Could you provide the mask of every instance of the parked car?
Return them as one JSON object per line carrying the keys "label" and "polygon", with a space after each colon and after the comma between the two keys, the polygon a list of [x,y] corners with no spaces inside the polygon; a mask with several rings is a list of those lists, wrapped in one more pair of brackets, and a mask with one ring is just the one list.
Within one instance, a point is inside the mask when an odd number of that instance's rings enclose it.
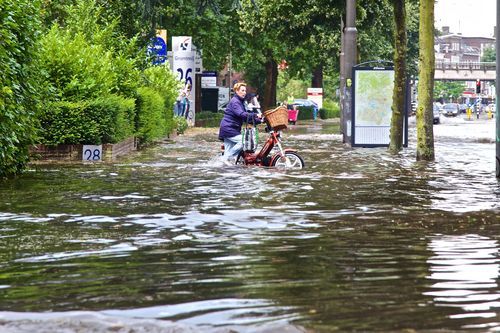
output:
{"label": "parked car", "polygon": [[466,113],[466,111],[468,107],[468,105],[464,103],[463,104],[459,104],[459,109],[461,113]]}
{"label": "parked car", "polygon": [[448,103],[443,106],[443,114],[447,116],[453,116],[455,117],[460,113],[459,106],[457,103]]}
{"label": "parked car", "polygon": [[435,124],[439,124],[440,122],[440,118],[441,110],[439,106],[435,103],[433,103],[433,123]]}
{"label": "parked car", "polygon": [[[316,119],[319,111],[318,105],[314,102],[306,99],[295,99],[292,104],[292,106],[312,106],[313,108],[313,115],[314,119]],[[289,107],[290,109],[290,106]]]}

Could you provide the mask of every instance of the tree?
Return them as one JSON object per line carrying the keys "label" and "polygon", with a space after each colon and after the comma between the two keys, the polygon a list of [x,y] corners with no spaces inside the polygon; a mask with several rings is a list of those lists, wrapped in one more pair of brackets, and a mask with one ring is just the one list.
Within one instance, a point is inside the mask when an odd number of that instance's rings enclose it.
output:
{"label": "tree", "polygon": [[465,86],[464,82],[452,81],[436,81],[434,84],[434,100],[441,98],[446,99],[451,98],[452,99],[456,99],[461,96],[464,90]]}
{"label": "tree", "polygon": [[403,141],[403,125],[405,105],[406,89],[406,51],[407,47],[406,18],[405,0],[393,0],[394,11],[395,31],[394,35],[395,43],[394,62],[395,74],[393,94],[392,113],[389,151],[394,154],[398,153],[402,149]]}
{"label": "tree", "polygon": [[432,101],[433,103],[434,75],[434,68],[435,64],[434,51],[434,0],[420,0],[419,15],[420,13],[419,38],[420,42],[419,63],[419,73],[418,92],[419,100],[416,114],[417,126],[417,160],[434,160],[433,116]]}
{"label": "tree", "polygon": [[481,59],[482,62],[496,62],[496,52],[495,48],[491,47],[484,49],[484,51],[483,55]]}

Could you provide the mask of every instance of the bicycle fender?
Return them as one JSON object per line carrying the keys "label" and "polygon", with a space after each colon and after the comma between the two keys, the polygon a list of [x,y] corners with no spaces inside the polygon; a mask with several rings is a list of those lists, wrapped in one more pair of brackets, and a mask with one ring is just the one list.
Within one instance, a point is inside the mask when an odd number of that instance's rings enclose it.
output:
{"label": "bicycle fender", "polygon": [[[269,164],[269,165],[273,165],[275,161],[276,160],[281,157],[281,154],[279,153],[277,153],[273,155]],[[297,150],[293,149],[284,149],[284,153],[286,154],[288,152],[292,152],[297,153]]]}

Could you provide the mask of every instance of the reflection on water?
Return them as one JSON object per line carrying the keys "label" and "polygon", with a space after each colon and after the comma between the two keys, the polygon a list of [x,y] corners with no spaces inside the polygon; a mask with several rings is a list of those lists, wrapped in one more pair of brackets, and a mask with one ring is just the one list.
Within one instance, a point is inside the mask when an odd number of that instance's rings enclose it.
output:
{"label": "reflection on water", "polygon": [[[34,165],[26,175],[0,183],[0,292],[2,303],[0,318],[14,329],[43,322],[46,327],[61,324],[74,316],[91,316],[91,328],[106,332],[108,319],[140,332],[141,324],[159,330],[178,324],[180,332],[199,331],[272,332],[331,331],[476,330],[497,328],[493,318],[498,310],[497,260],[499,189],[494,173],[494,144],[488,140],[490,123],[466,124],[457,119],[436,126],[436,162],[429,163],[415,162],[415,129],[410,127],[410,147],[397,156],[390,156],[385,148],[351,149],[342,144],[336,123],[314,123],[309,126],[297,125],[283,135],[287,146],[295,148],[305,157],[306,169],[289,171],[250,167],[223,167],[215,155],[220,145],[214,132],[194,132],[174,142],[167,142],[114,164],[58,165]],[[468,133],[462,139],[460,127]]]}
{"label": "reflection on water", "polygon": [[[499,275],[498,242],[490,238],[472,234],[458,236],[440,235],[433,237],[429,245],[430,250],[436,255],[429,258],[428,262],[430,266],[431,275],[427,277],[435,283],[431,287],[432,291],[424,293],[433,297],[436,304],[440,306],[459,307],[463,309],[449,316],[454,319],[473,318],[496,318],[496,313],[500,307],[497,279]],[[499,323],[495,321],[479,324],[468,324],[468,328],[489,328],[500,327]]]}

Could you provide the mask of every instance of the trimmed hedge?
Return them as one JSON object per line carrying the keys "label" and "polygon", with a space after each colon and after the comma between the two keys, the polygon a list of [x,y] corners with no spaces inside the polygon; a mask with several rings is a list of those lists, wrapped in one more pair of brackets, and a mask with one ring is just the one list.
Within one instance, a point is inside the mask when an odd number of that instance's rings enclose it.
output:
{"label": "trimmed hedge", "polygon": [[47,103],[46,108],[40,117],[40,122],[42,129],[41,134],[43,138],[42,143],[51,145],[62,144],[92,144],[115,143],[134,135],[135,99],[128,99],[115,95],[110,95],[105,97],[89,101],[79,101],[75,102],[61,101]]}
{"label": "trimmed hedge", "polygon": [[312,106],[299,106],[298,108],[299,112],[298,115],[297,120],[305,120],[314,119],[314,107]]}
{"label": "trimmed hedge", "polygon": [[323,107],[319,111],[319,115],[321,119],[338,118],[340,117],[340,108],[339,103],[338,101],[334,101],[327,99],[325,99],[323,103]]}
{"label": "trimmed hedge", "polygon": [[173,128],[173,122],[172,118],[167,118],[167,111],[165,107],[163,97],[155,89],[147,87],[141,87],[138,90],[136,125],[136,134],[142,144],[148,144],[169,134]]}
{"label": "trimmed hedge", "polygon": [[197,113],[195,117],[196,125],[196,126],[203,127],[219,127],[224,114],[220,112],[204,111]]}

